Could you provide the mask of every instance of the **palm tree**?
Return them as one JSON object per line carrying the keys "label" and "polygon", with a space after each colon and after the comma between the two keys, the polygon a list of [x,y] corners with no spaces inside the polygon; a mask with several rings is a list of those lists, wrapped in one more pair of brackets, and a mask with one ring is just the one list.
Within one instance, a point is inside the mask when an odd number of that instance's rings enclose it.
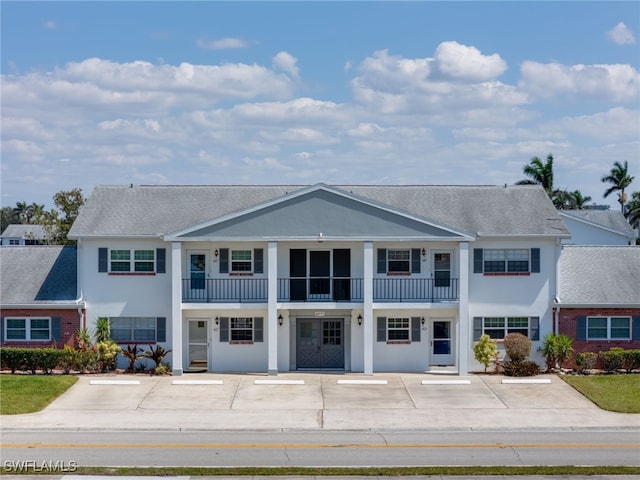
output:
{"label": "palm tree", "polygon": [[571,194],[573,201],[573,206],[572,208],[576,209],[580,209],[580,210],[585,208],[586,204],[592,200],[592,197],[588,196],[583,196],[581,192],[578,190],[574,190],[576,191],[571,192]]}
{"label": "palm tree", "polygon": [[640,227],[640,192],[633,192],[631,195],[631,200],[627,203],[626,208],[626,216],[628,221],[632,228],[637,229]]}
{"label": "palm tree", "polygon": [[548,154],[544,163],[538,156],[532,157],[529,164],[524,166],[523,173],[530,179],[525,179],[516,183],[519,185],[541,185],[546,191],[550,198],[553,196],[553,158],[552,153]]}
{"label": "palm tree", "polygon": [[623,165],[619,162],[616,161],[609,174],[602,177],[601,181],[605,183],[609,183],[612,185],[604,192],[604,198],[608,197],[612,192],[619,191],[618,196],[618,201],[621,205],[621,210],[624,214],[624,207],[627,200],[627,197],[624,190],[631,184],[634,178],[628,174],[628,163],[626,160]]}

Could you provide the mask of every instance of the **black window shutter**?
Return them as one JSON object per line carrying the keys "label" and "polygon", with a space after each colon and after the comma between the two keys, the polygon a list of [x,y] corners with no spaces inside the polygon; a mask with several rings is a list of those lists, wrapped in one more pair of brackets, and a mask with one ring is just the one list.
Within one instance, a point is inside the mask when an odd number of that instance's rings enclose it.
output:
{"label": "black window shutter", "polygon": [[482,326],[483,321],[482,317],[474,317],[473,320],[473,339],[474,341],[478,341],[482,335],[483,331]]}
{"label": "black window shutter", "polygon": [[417,249],[411,249],[411,273],[420,273],[421,252],[420,249],[415,248]]}
{"label": "black window shutter", "polygon": [[254,339],[253,337],[254,342],[263,342],[263,317],[255,317],[254,320]]}
{"label": "black window shutter", "polygon": [[220,323],[220,342],[229,342],[229,318],[227,317],[222,317],[219,319]]}
{"label": "black window shutter", "polygon": [[419,317],[411,317],[411,341],[414,342],[420,342],[421,340],[421,318]]}
{"label": "black window shutter", "polygon": [[156,341],[159,342],[166,342],[166,317],[157,317],[156,320]]}
{"label": "black window shutter", "polygon": [[640,340],[640,316],[634,316],[632,319],[633,323],[632,330],[632,339],[635,340]]}
{"label": "black window shutter", "polygon": [[263,249],[259,248],[255,249],[254,250],[254,273],[263,273],[264,271]]}
{"label": "black window shutter", "polygon": [[476,273],[483,273],[483,249],[479,248],[475,248],[474,251],[474,268],[473,272]]}
{"label": "black window shutter", "polygon": [[378,250],[377,248],[377,273],[386,273],[387,265],[387,250],[383,248],[379,248]]}
{"label": "black window shutter", "polygon": [[386,317],[377,317],[377,341],[380,342],[386,342],[387,338],[387,326]]}
{"label": "black window shutter", "polygon": [[98,253],[98,271],[99,273],[103,273],[108,272],[108,248],[100,247]]}
{"label": "black window shutter", "polygon": [[157,248],[156,253],[156,273],[166,273],[166,249],[164,248]]}
{"label": "black window shutter", "polygon": [[4,317],[0,317],[0,341],[4,341]]}
{"label": "black window shutter", "polygon": [[531,251],[531,273],[540,273],[540,248],[532,248]]}
{"label": "black window shutter", "polygon": [[51,320],[51,336],[52,340],[57,342],[61,340],[61,318],[59,317],[52,317]]}
{"label": "black window shutter", "polygon": [[221,248],[219,249],[220,261],[219,259],[220,265],[219,269],[220,268],[219,272],[222,273],[229,273],[229,249],[227,248]]}
{"label": "black window shutter", "polygon": [[583,340],[581,341],[587,340],[587,316],[576,316],[576,340]]}
{"label": "black window shutter", "polygon": [[531,340],[534,341],[539,341],[540,337],[539,332],[539,317],[530,317],[530,330]]}

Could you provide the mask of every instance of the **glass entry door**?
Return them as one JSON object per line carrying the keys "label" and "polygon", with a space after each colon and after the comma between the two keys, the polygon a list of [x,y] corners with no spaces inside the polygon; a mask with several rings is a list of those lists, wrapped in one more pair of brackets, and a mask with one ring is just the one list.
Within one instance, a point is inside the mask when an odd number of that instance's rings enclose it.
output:
{"label": "glass entry door", "polygon": [[197,370],[208,371],[208,348],[209,344],[208,331],[208,320],[204,319],[188,319],[189,326],[188,331],[188,370]]}
{"label": "glass entry door", "polygon": [[453,343],[452,334],[452,322],[449,320],[433,320],[431,330],[432,334],[431,343],[431,365],[453,365],[454,363],[452,343]]}
{"label": "glass entry door", "polygon": [[206,252],[202,251],[188,251],[188,266],[189,270],[188,275],[188,279],[189,279],[187,288],[190,296],[189,298],[193,300],[207,300],[207,292],[206,285],[208,274],[208,261]]}
{"label": "glass entry door", "polygon": [[298,319],[297,324],[297,369],[344,369],[344,356],[343,319]]}

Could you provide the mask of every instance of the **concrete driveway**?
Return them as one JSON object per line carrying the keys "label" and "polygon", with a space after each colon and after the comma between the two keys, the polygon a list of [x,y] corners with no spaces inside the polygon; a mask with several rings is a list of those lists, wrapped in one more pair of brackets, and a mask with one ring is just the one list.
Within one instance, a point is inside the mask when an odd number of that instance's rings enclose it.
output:
{"label": "concrete driveway", "polygon": [[543,375],[523,381],[538,383],[502,383],[516,379],[496,375],[472,375],[464,377],[426,374],[380,373],[369,376],[354,374],[294,373],[273,376],[238,374],[189,374],[179,377],[152,377],[140,375],[86,375],[42,412],[2,417],[2,429],[150,430],[155,429],[201,430],[310,429],[342,430],[431,429],[503,429],[640,427],[640,416],[602,411],[555,375]]}

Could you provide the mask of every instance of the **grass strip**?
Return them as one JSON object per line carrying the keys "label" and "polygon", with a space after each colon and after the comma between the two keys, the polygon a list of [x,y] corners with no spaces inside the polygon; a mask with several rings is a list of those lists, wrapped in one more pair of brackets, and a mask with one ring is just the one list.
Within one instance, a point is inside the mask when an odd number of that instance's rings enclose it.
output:
{"label": "grass strip", "polygon": [[[396,467],[79,467],[71,473],[75,475],[143,476],[274,476],[314,476],[419,476],[440,475],[469,477],[499,475],[509,476],[524,475],[579,475],[583,476],[600,475],[640,475],[640,466],[567,466],[450,466]],[[18,470],[3,470],[2,474],[49,475],[63,472],[42,471],[38,469],[29,468]]]}
{"label": "grass strip", "polygon": [[608,411],[623,413],[640,413],[640,374],[612,374],[610,375],[561,375],[560,378],[577,390],[601,408]]}
{"label": "grass strip", "polygon": [[0,374],[0,414],[5,415],[24,414],[40,411],[70,387],[79,379],[75,376],[61,375],[22,375]]}

